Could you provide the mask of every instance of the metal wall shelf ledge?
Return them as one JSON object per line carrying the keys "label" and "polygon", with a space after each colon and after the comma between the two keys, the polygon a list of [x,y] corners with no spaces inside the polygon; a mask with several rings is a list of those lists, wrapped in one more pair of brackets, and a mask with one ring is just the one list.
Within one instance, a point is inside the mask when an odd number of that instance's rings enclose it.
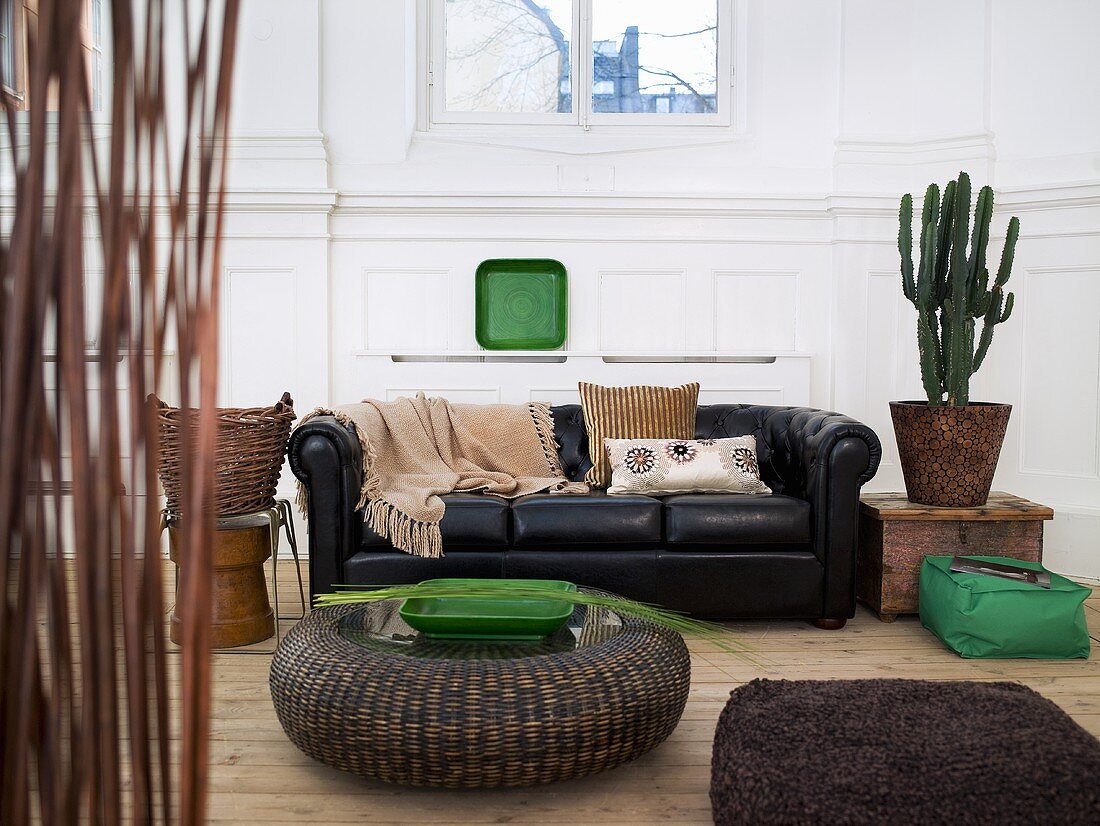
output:
{"label": "metal wall shelf ledge", "polygon": [[583,360],[599,360],[608,364],[674,364],[678,363],[695,364],[773,364],[779,359],[808,360],[811,354],[795,352],[773,353],[666,352],[614,352],[558,350],[554,351],[497,351],[477,350],[441,352],[402,352],[362,350],[353,354],[360,358],[382,358],[397,363],[535,363],[562,364],[572,359]]}

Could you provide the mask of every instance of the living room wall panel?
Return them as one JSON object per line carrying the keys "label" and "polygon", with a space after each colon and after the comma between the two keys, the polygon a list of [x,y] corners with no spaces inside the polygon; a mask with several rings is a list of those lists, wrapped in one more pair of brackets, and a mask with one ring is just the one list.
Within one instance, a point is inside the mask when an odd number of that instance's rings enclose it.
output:
{"label": "living room wall panel", "polygon": [[715,348],[722,351],[739,352],[792,352],[798,350],[798,333],[801,310],[800,293],[801,273],[786,271],[761,272],[753,271],[718,271],[713,273],[713,310]]}
{"label": "living room wall panel", "polygon": [[326,184],[328,164],[318,114],[320,87],[320,0],[265,0],[261,3],[243,3],[236,50],[238,65],[249,69],[234,74],[234,92],[227,154],[231,162],[228,168],[229,186],[234,189],[269,189],[274,181],[286,189],[323,188]]}
{"label": "living room wall panel", "polygon": [[864,420],[882,436],[883,458],[875,482],[885,489],[895,489],[902,484],[896,444],[893,438],[888,402],[897,399],[922,398],[919,374],[914,376],[911,340],[915,335],[915,311],[900,293],[898,273],[892,270],[873,270],[866,273],[867,309],[865,320],[866,364],[866,379],[864,383]]}
{"label": "living room wall panel", "polygon": [[449,270],[423,270],[397,268],[388,270],[364,269],[362,275],[363,315],[361,325],[363,336],[362,349],[371,350],[418,351],[447,350],[450,311],[453,303]]}
{"label": "living room wall panel", "polygon": [[[599,271],[597,335],[599,349],[608,351],[661,352],[676,353],[687,349],[688,309],[689,302],[686,277],[683,271],[627,271]],[[699,323],[701,315],[710,308],[693,303],[691,314],[693,323]]]}
{"label": "living room wall panel", "polygon": [[989,3],[993,43],[990,51],[991,127],[996,134],[998,183],[1007,187],[1040,183],[1095,181],[1100,171],[1100,148],[1095,137],[1100,134],[1100,74],[1097,68],[1095,37],[1100,28],[1100,4],[1086,0],[1048,0],[1040,4],[1023,0],[999,0]]}
{"label": "living room wall panel", "polygon": [[595,354],[568,355],[547,360],[545,356],[529,360],[487,355],[442,356],[439,360],[396,361],[385,355],[365,355],[358,358],[360,375],[365,376],[363,387],[340,398],[342,402],[355,401],[365,396],[390,399],[422,392],[458,401],[474,403],[522,403],[533,400],[562,404],[580,403],[576,384],[583,380],[609,385],[656,383],[670,385],[699,380],[703,388],[700,395],[702,403],[763,403],[809,405],[810,357],[803,355],[778,356],[774,362],[640,362],[616,363]]}
{"label": "living room wall panel", "polygon": [[[297,304],[297,280],[294,268],[254,268],[235,267],[226,269],[222,296],[223,306],[222,358],[225,405],[244,407],[272,404],[286,388],[287,366],[294,364],[298,347],[298,320],[294,311]],[[255,319],[265,319],[271,326],[264,334],[264,345],[258,348],[253,340]]]}
{"label": "living room wall panel", "polygon": [[220,403],[233,406],[253,406],[273,403],[284,390],[292,391],[298,411],[327,403],[329,392],[329,336],[324,320],[328,315],[327,242],[323,239],[276,240],[230,237],[223,244],[222,262]]}
{"label": "living room wall panel", "polygon": [[416,3],[409,0],[392,0],[369,2],[362,0],[323,0],[320,26],[322,47],[319,63],[324,82],[320,88],[319,113],[332,169],[360,170],[375,164],[398,164],[406,159],[415,118],[417,91],[416,40]]}
{"label": "living room wall panel", "polygon": [[[284,391],[290,391],[299,416],[329,403],[330,383],[328,314],[328,240],[317,230],[315,206],[297,213],[298,238],[255,237],[254,228],[263,221],[252,202],[247,209],[231,214],[221,254],[222,266],[219,387],[219,405],[246,407],[272,405]],[[268,205],[268,213],[283,219],[303,207],[294,198],[288,203]],[[292,475],[284,468],[278,488],[278,496],[293,500],[296,492]],[[299,538],[306,535],[306,524],[296,515]],[[281,553],[290,552],[284,543]]]}
{"label": "living room wall panel", "polygon": [[[1017,414],[1021,435],[1019,473],[1100,481],[1100,442],[1094,437],[1100,428],[1100,264],[1094,266],[1031,268],[1024,270],[1022,284],[1018,285],[1022,322],[1021,402]],[[1066,353],[1074,353],[1074,377],[1069,384],[1061,364]],[[1080,434],[1081,438],[1067,439],[1065,434]]]}
{"label": "living room wall panel", "polygon": [[791,395],[788,388],[782,387],[753,386],[749,385],[719,386],[708,384],[705,389],[700,389],[699,404],[723,404],[733,402],[744,404],[779,405],[794,404],[788,400]]}
{"label": "living room wall panel", "polygon": [[[332,304],[333,392],[336,399],[355,398],[382,390],[371,358],[414,353],[459,356],[480,352],[473,335],[474,272],[479,262],[492,257],[556,257],[569,271],[570,315],[566,353],[573,354],[730,355],[823,352],[828,346],[828,313],[806,311],[807,306],[828,307],[830,280],[827,245],[818,243],[790,245],[742,244],[723,238],[724,227],[712,225],[696,245],[650,241],[646,244],[536,240],[522,242],[481,240],[378,242],[336,238],[332,246],[333,294],[350,297]],[[732,291],[725,305],[715,305],[716,272],[744,274],[735,297],[745,305],[737,315],[729,313]],[[808,385],[790,388],[791,396],[806,397],[818,392],[827,404],[828,364],[816,360]],[[615,384],[646,372],[637,365],[614,364],[601,368]],[[431,378],[453,369],[444,364],[425,368],[430,387],[454,386]],[[728,328],[739,324],[751,329],[730,347]],[[734,259],[752,268],[731,271],[721,266]],[[755,340],[751,330],[768,330],[763,340]]]}
{"label": "living room wall panel", "polygon": [[1018,294],[1012,319],[997,328],[988,365],[983,367],[978,388],[978,398],[1012,401],[1014,410],[994,485],[1051,505],[1057,514],[1047,533],[1046,558],[1055,569],[1100,578],[1100,562],[1095,553],[1095,537],[1100,536],[1100,316],[1100,221],[1093,221],[1100,201],[1100,187],[1093,187],[1091,196],[1078,186],[1068,188],[1074,197],[1066,197],[1066,187],[1058,186],[1008,190],[1000,200],[994,223],[993,249],[1000,249],[1008,215],[1017,214],[1023,227],[1010,287]]}
{"label": "living room wall panel", "polygon": [[422,392],[429,397],[442,397],[454,402],[472,404],[494,404],[502,402],[500,386],[480,388],[463,385],[446,387],[432,387],[424,385],[403,387],[387,387],[384,393],[380,395],[388,401],[392,401],[400,397],[414,397],[417,393]]}

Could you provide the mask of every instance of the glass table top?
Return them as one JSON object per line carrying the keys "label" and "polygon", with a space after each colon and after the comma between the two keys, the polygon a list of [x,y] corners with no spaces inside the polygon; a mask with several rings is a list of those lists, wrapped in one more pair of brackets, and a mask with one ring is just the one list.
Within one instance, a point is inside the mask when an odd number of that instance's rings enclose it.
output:
{"label": "glass table top", "polygon": [[341,617],[337,632],[340,637],[364,648],[412,657],[434,659],[514,659],[564,653],[602,644],[620,634],[624,629],[621,617],[609,609],[579,605],[564,626],[552,635],[541,640],[474,640],[432,639],[409,626],[398,613],[402,600],[387,600],[358,607]]}

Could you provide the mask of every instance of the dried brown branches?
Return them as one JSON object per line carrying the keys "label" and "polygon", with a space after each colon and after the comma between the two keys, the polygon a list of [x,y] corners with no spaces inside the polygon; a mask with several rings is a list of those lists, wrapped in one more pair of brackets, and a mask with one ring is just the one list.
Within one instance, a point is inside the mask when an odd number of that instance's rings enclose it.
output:
{"label": "dried brown branches", "polygon": [[[109,4],[109,113],[93,113],[81,35],[84,2],[39,0],[37,30],[26,32],[26,113],[5,93],[6,138],[0,163],[0,476],[0,668],[4,674],[0,694],[0,822],[18,824],[36,817],[47,823],[202,821],[206,778],[209,695],[208,624],[215,418],[219,251],[224,201],[224,149],[239,1],[115,0]],[[182,496],[186,512],[204,515],[184,525],[183,546],[190,559],[178,598],[189,603],[179,673],[166,655],[156,469],[157,412],[145,399],[154,390],[200,411]],[[168,747],[170,726],[177,726],[183,746],[178,777]],[[185,67],[170,66],[171,43],[181,44]]]}

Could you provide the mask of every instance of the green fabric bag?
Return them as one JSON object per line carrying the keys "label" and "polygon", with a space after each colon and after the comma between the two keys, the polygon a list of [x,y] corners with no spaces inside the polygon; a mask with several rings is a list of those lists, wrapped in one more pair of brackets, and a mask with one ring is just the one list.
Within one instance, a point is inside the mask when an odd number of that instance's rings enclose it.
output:
{"label": "green fabric bag", "polygon": [[[950,572],[952,556],[928,556],[923,560],[919,580],[919,612],[922,625],[942,640],[951,649],[966,658],[1022,658],[1045,659],[1088,658],[1090,649],[1090,640],[1086,623],[1084,603],[1092,590],[1053,573],[1049,574],[1052,587],[1048,590],[1035,585],[986,575]],[[994,556],[975,556],[966,558],[1016,565],[1038,571],[1044,570],[1040,564]]]}

